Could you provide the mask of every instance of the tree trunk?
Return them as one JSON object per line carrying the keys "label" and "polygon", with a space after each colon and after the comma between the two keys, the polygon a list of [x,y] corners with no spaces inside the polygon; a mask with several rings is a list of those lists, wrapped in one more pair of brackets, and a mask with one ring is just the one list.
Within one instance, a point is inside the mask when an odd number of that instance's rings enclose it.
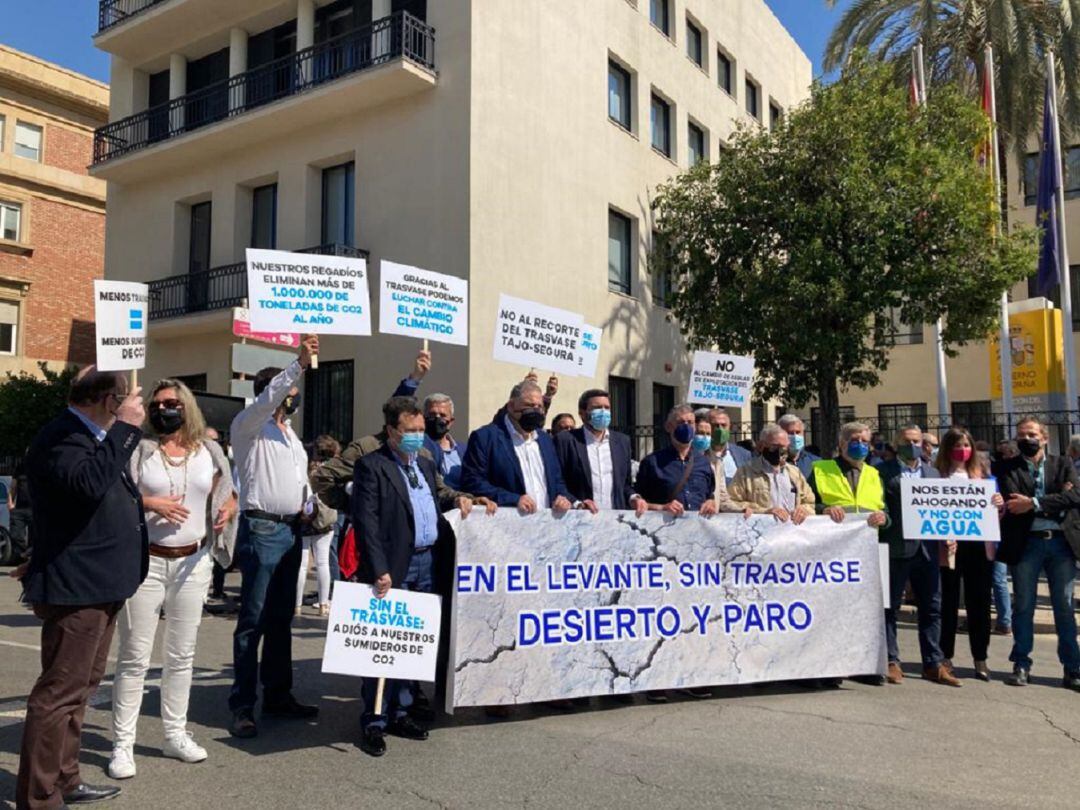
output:
{"label": "tree trunk", "polygon": [[818,447],[823,458],[833,458],[836,453],[840,428],[839,394],[835,376],[830,374],[819,377],[817,394],[820,417],[819,421],[821,436],[815,435],[814,440]]}

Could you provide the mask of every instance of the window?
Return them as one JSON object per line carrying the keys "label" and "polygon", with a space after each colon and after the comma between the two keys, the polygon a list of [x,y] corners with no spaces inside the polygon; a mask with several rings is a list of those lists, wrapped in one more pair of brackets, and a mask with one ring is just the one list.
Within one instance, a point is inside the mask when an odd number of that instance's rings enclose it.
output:
{"label": "window", "polygon": [[630,218],[617,212],[609,210],[609,290],[626,294],[631,294],[631,250],[632,228]]}
{"label": "window", "polygon": [[208,386],[208,376],[205,372],[200,374],[180,375],[175,375],[171,378],[178,380],[186,385],[193,392],[206,393]]}
{"label": "window", "polygon": [[276,242],[277,183],[254,188],[252,192],[252,221],[250,247],[255,248],[275,249]]}
{"label": "window", "polygon": [[1001,435],[1001,431],[995,424],[992,411],[991,401],[986,401],[952,402],[952,417],[951,421],[954,426],[961,426],[967,428],[975,440],[993,443],[996,437]]}
{"label": "window", "polygon": [[783,114],[782,109],[774,102],[770,102],[769,107],[769,122],[770,130],[774,130],[778,127],[782,120]]}
{"label": "window", "polygon": [[0,201],[0,238],[13,241],[20,241],[21,227],[20,229],[22,208],[19,204],[10,202]]}
{"label": "window", "polygon": [[42,127],[19,121],[15,125],[14,152],[16,156],[40,162],[41,158],[42,134]]}
{"label": "window", "polygon": [[[1066,200],[1080,197],[1080,146],[1072,146],[1067,149],[1063,156],[1063,170],[1064,192]],[[1036,153],[1025,155],[1023,170],[1023,182],[1024,206],[1032,206],[1037,204],[1038,183],[1041,155]]]}
{"label": "window", "polygon": [[17,345],[18,315],[19,309],[17,304],[12,302],[0,301],[0,355],[16,355]]}
{"label": "window", "polygon": [[[1070,265],[1070,277],[1073,320],[1073,331],[1080,331],[1080,265]],[[1061,307],[1061,286],[1056,286],[1047,297],[1059,310]],[[1038,297],[1036,275],[1028,277],[1028,298]]]}
{"label": "window", "polygon": [[707,149],[707,141],[705,133],[700,127],[691,122],[688,125],[688,160],[691,167],[708,158]]}
{"label": "window", "polygon": [[669,4],[670,0],[650,0],[650,20],[652,24],[667,36],[670,36]]}
{"label": "window", "polygon": [[[819,407],[811,407],[810,426],[811,437],[807,439],[808,444],[812,441],[821,451],[827,451],[834,447],[838,440],[838,436],[828,437],[824,436],[824,421]],[[838,424],[842,425],[855,420],[855,411],[853,406],[839,406]]]}
{"label": "window", "polygon": [[734,64],[731,58],[722,51],[717,50],[717,64],[718,86],[730,95],[734,96]]}
{"label": "window", "polygon": [[668,157],[672,157],[671,142],[671,131],[670,127],[671,113],[670,105],[666,101],[655,94],[651,98],[651,142],[654,149]]}
{"label": "window", "polygon": [[924,431],[927,427],[927,405],[923,403],[911,403],[907,404],[878,405],[878,431],[884,435],[887,442],[902,426],[910,424],[918,424]]}
{"label": "window", "polygon": [[900,317],[900,309],[896,307],[889,307],[887,311],[887,328],[891,333],[896,345],[915,345],[923,343],[923,324],[905,324]]}
{"label": "window", "polygon": [[688,18],[686,23],[687,39],[687,55],[694,63],[700,67],[704,67],[704,37],[702,31],[693,23]]}
{"label": "window", "polygon": [[321,244],[340,244],[352,247],[354,243],[354,162],[349,162],[337,166],[324,169],[322,175],[322,211]]}
{"label": "window", "polygon": [[[659,267],[659,263],[655,258],[652,262],[653,266],[651,271],[652,283],[652,301],[655,306],[669,307],[672,289],[670,274]],[[654,231],[652,235],[652,256],[654,257],[661,248],[659,234]]]}
{"label": "window", "polygon": [[305,375],[304,416],[304,436],[310,439],[323,434],[331,435],[344,445],[353,437],[354,364],[353,360],[320,362],[318,374]]}
{"label": "window", "polygon": [[631,78],[630,73],[613,61],[609,61],[608,80],[608,117],[628,131],[632,130],[632,111]]}
{"label": "window", "polygon": [[210,285],[210,277],[207,272],[210,268],[212,205],[210,201],[190,206],[190,221],[187,302],[188,311],[193,312],[205,310],[208,304]]}
{"label": "window", "polygon": [[745,82],[745,103],[746,111],[754,118],[760,120],[759,89],[757,85],[748,78]]}
{"label": "window", "polygon": [[636,424],[636,380],[614,376],[609,376],[608,381],[608,391],[610,395],[612,410],[612,429],[631,434]]}
{"label": "window", "polygon": [[667,385],[654,383],[652,387],[652,422],[654,433],[653,451],[667,447],[670,443],[670,439],[666,432],[664,423],[668,414],[675,404],[675,387]]}

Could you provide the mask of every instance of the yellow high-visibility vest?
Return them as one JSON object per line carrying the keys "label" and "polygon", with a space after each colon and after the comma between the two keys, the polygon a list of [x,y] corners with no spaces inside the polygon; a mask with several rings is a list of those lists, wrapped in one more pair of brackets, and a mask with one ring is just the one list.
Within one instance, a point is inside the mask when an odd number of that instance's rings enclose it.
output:
{"label": "yellow high-visibility vest", "polygon": [[848,511],[861,512],[879,511],[884,509],[884,491],[879,473],[871,464],[865,463],[861,469],[857,488],[857,492],[853,493],[849,482],[837,462],[833,460],[822,460],[813,463],[813,475],[815,484],[821,503],[825,506],[839,506]]}

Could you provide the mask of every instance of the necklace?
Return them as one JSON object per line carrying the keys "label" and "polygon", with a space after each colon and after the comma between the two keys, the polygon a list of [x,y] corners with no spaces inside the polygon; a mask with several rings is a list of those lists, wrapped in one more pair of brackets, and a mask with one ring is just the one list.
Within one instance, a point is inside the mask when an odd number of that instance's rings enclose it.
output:
{"label": "necklace", "polygon": [[[185,452],[185,455],[178,461],[173,460],[165,451],[163,446],[159,446],[159,450],[163,461],[163,465],[169,484],[170,496],[173,497],[179,496],[182,501],[186,499],[186,495],[188,484],[188,462],[190,458],[190,452]],[[177,484],[169,468],[182,468],[182,477],[181,488],[177,492]]]}

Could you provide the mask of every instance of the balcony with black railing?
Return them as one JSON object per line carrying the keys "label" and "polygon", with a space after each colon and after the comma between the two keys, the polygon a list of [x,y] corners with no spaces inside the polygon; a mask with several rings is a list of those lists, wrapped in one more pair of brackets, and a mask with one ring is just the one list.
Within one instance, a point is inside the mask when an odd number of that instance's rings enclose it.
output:
{"label": "balcony with black railing", "polygon": [[[149,281],[149,317],[151,321],[178,317],[245,305],[248,296],[246,262],[237,262],[194,273],[188,273]],[[301,253],[359,258],[367,258],[367,251],[339,244],[327,244],[295,251]]]}
{"label": "balcony with black railing", "polygon": [[167,0],[99,0],[99,9],[98,33],[105,31]]}
{"label": "balcony with black railing", "polygon": [[96,167],[155,145],[201,130],[219,122],[234,120],[279,101],[317,90],[345,78],[400,60],[420,69],[430,82],[435,73],[433,28],[407,12],[399,11],[385,18],[125,118],[110,123],[96,130],[94,137],[93,166]]}

